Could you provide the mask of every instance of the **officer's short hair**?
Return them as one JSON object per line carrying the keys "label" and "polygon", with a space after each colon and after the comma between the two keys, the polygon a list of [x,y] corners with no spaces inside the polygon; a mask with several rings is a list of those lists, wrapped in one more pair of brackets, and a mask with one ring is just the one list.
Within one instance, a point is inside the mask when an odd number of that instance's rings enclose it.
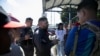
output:
{"label": "officer's short hair", "polygon": [[93,0],[82,0],[79,4],[77,10],[78,11],[79,11],[83,8],[87,9],[88,10],[92,10],[97,12],[98,6],[98,5],[97,1]]}
{"label": "officer's short hair", "polygon": [[31,20],[29,21],[33,21],[33,19],[31,17],[29,17],[25,19],[27,20],[25,21]]}
{"label": "officer's short hair", "polygon": [[38,22],[47,20],[47,18],[46,17],[43,17],[39,18]]}

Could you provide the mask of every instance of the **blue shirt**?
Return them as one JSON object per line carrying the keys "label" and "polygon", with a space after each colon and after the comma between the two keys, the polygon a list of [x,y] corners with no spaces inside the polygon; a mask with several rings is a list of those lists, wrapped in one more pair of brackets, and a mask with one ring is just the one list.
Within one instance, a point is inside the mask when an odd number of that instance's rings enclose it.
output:
{"label": "blue shirt", "polygon": [[[78,36],[78,43],[77,44],[75,56],[89,56],[94,46],[95,37],[95,33],[94,33],[86,28],[81,28],[83,29],[80,29]],[[65,46],[65,54],[69,56],[70,53],[73,49],[75,36],[75,32],[78,30],[78,26],[74,26],[69,33]],[[99,28],[100,26],[100,22],[94,21],[92,21],[90,22],[98,26]]]}

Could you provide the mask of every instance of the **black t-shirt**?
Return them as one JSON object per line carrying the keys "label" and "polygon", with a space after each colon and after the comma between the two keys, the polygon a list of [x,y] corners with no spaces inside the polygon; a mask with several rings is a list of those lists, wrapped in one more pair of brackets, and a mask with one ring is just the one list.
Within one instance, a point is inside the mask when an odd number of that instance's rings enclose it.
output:
{"label": "black t-shirt", "polygon": [[[33,32],[31,28],[32,27],[25,27],[27,28],[22,28],[21,33],[21,39],[20,40],[21,44],[25,45],[29,44],[33,44],[33,39],[32,41],[33,37]],[[26,40],[25,39],[25,35],[28,35],[26,34],[30,35],[30,39]]]}

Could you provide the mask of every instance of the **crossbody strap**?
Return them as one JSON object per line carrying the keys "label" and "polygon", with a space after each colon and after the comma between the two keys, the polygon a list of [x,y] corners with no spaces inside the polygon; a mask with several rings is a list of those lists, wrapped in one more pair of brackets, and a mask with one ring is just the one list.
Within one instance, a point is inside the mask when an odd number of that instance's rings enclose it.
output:
{"label": "crossbody strap", "polygon": [[77,48],[78,36],[78,30],[75,34],[75,38],[74,43],[73,51],[72,55],[75,56],[76,48]]}
{"label": "crossbody strap", "polygon": [[79,34],[80,26],[78,26],[78,28],[76,32],[75,31],[75,36],[73,49],[72,54],[71,52],[70,56],[75,56],[75,54],[77,46]]}

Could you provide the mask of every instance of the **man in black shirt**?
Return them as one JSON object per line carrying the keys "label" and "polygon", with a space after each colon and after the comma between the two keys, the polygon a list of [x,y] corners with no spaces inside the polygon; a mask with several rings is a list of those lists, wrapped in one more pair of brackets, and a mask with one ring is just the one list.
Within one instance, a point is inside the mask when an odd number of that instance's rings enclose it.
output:
{"label": "man in black shirt", "polygon": [[27,26],[27,27],[22,29],[21,34],[21,36],[20,43],[25,53],[25,56],[33,56],[34,48],[34,46],[32,40],[33,36],[33,32],[31,28],[33,20],[34,19],[28,18],[26,18],[26,22],[25,22]]}

